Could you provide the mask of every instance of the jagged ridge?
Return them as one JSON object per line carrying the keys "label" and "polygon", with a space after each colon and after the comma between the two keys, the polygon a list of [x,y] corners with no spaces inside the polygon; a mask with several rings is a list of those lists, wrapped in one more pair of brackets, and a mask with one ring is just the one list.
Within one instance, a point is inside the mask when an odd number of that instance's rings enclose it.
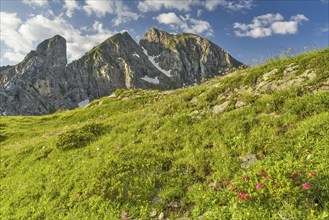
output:
{"label": "jagged ridge", "polygon": [[148,89],[173,89],[196,84],[208,78],[224,74],[227,69],[236,68],[242,65],[222,49],[208,40],[192,34],[186,34],[172,35],[152,27],[145,35],[138,45],[127,32],[117,34],[107,39],[102,43],[91,50],[79,59],[67,65],[66,50],[66,42],[64,38],[58,35],[44,41],[39,45],[35,51],[31,51],[20,63],[12,67],[2,68],[0,76],[0,114],[7,115],[39,115],[48,114],[61,109],[71,109],[82,105],[102,96],[108,95],[118,89],[131,89],[135,88]]}

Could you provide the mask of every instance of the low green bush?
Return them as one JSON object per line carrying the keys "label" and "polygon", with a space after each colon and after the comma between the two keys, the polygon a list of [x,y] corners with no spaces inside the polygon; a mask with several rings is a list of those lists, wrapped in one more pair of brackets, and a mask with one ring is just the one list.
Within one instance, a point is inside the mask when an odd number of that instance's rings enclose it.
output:
{"label": "low green bush", "polygon": [[70,131],[65,132],[58,136],[57,140],[56,145],[59,149],[66,150],[79,148],[83,147],[87,145],[105,133],[107,128],[105,126],[98,124],[93,123],[83,126],[82,128],[70,130]]}

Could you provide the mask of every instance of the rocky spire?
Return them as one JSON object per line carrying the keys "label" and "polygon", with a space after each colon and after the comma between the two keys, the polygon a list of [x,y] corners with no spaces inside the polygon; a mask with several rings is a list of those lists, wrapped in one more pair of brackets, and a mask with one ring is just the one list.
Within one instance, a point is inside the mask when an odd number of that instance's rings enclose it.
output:
{"label": "rocky spire", "polygon": [[42,56],[47,64],[54,67],[59,66],[64,66],[67,64],[66,49],[66,39],[59,35],[55,35],[55,36],[44,41],[37,46],[36,53],[37,55]]}
{"label": "rocky spire", "polygon": [[164,31],[157,29],[153,27],[149,29],[144,35],[143,39],[154,42],[160,42],[160,41],[165,39],[166,37],[170,35],[170,34]]}

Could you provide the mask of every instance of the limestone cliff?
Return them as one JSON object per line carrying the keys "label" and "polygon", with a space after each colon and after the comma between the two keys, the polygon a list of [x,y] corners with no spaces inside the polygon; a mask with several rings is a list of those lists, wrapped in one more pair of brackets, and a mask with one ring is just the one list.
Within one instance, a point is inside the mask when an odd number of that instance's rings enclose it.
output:
{"label": "limestone cliff", "polygon": [[179,34],[175,35],[153,28],[151,28],[140,41],[140,45],[147,51],[148,55],[155,57],[155,62],[157,62],[160,68],[170,71],[171,77],[177,82],[179,86],[188,85],[192,85],[195,83],[200,83],[201,80],[223,74],[226,68],[237,68],[243,64],[236,60],[221,48],[205,38],[192,34]]}
{"label": "limestone cliff", "polygon": [[174,35],[152,28],[145,35],[140,41],[140,45],[136,43],[127,32],[117,34],[107,39],[102,43],[91,50],[79,59],[67,64],[66,51],[66,42],[64,38],[58,35],[44,41],[34,50],[29,53],[20,63],[14,66],[0,67],[0,115],[39,115],[48,114],[61,109],[70,109],[87,104],[94,99],[108,95],[118,89],[132,89],[136,88],[147,89],[173,89],[198,83],[204,79],[223,74],[227,68],[236,68],[242,65],[221,48],[208,40],[192,34],[182,34]]}
{"label": "limestone cliff", "polygon": [[36,49],[27,54],[23,61],[15,66],[2,70],[0,76],[0,113],[6,115],[37,115],[51,113],[58,109],[74,107],[73,105],[69,106],[61,99],[62,96],[60,88],[60,83],[65,83],[66,81],[65,73],[66,69],[65,66],[67,62],[66,53],[66,40],[62,37],[57,35],[52,38],[43,41]]}

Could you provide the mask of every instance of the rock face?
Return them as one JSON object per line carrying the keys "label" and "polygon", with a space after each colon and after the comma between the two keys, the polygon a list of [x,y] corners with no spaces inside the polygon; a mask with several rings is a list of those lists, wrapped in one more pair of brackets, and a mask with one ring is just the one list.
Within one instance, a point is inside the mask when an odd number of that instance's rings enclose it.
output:
{"label": "rock face", "polygon": [[154,61],[157,62],[160,68],[168,72],[178,85],[180,87],[184,85],[192,85],[195,83],[200,83],[202,79],[210,78],[222,74],[226,68],[238,67],[243,64],[236,60],[221,48],[208,40],[193,34],[179,34],[177,35],[169,34],[163,31],[151,28],[140,41],[140,45],[146,50],[148,55],[154,57]]}
{"label": "rock face", "polygon": [[[141,48],[130,36],[127,32],[121,34],[117,34],[109,38],[99,45],[88,52],[81,58],[67,65],[67,74],[74,75],[75,79],[74,79],[78,84],[79,91],[73,93],[80,93],[80,100],[88,99],[92,100],[109,94],[118,89],[151,88],[170,89],[169,83],[165,83],[173,80],[165,76],[151,63],[143,52]],[[156,79],[160,81],[152,84],[151,79]],[[77,96],[76,101],[79,101]]]}
{"label": "rock face", "polygon": [[242,65],[222,49],[208,40],[192,34],[182,34],[174,35],[152,28],[145,35],[140,41],[140,45],[136,43],[127,32],[114,35],[92,49],[79,59],[67,65],[66,50],[66,40],[58,35],[44,41],[36,49],[32,51],[16,66],[0,67],[0,115],[39,115],[48,114],[61,109],[70,109],[85,105],[94,99],[107,95],[118,89],[131,89],[135,88],[150,89],[173,89],[198,83],[204,79],[223,74],[224,70],[228,68],[236,68]]}
{"label": "rock face", "polygon": [[60,82],[64,83],[66,80],[65,74],[67,61],[66,54],[66,41],[63,37],[56,35],[54,37],[44,41],[39,45],[35,51],[31,51],[24,59],[24,60],[15,66],[2,70],[0,76],[0,113],[4,115],[35,115],[51,113],[58,109],[74,107],[74,105],[68,106],[61,98],[62,96],[60,88]]}

